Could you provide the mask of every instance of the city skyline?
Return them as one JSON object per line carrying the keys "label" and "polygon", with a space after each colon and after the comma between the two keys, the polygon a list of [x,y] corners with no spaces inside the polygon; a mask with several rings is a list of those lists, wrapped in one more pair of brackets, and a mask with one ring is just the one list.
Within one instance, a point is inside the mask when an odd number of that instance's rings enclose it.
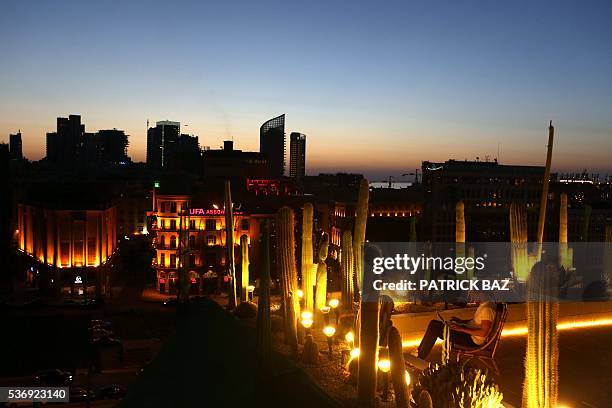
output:
{"label": "city skyline", "polygon": [[[130,135],[129,155],[135,161],[145,161],[147,121],[175,120],[184,124],[183,132],[198,135],[202,146],[218,147],[228,138],[244,151],[258,151],[260,125],[271,117],[287,113],[286,133],[297,131],[309,135],[307,175],[325,171],[359,172],[378,179],[411,171],[423,161],[468,160],[499,157],[501,163],[540,165],[544,164],[547,120],[552,119],[556,128],[554,171],[582,171],[610,173],[609,153],[612,149],[612,78],[612,56],[608,46],[612,33],[607,20],[612,6],[603,1],[585,4],[551,2],[484,5],[447,3],[437,8],[417,4],[388,6],[361,5],[348,8],[337,5],[233,5],[182,3],[178,8],[155,4],[145,7],[133,2],[122,7],[64,2],[25,4],[9,1],[0,20],[0,48],[6,57],[0,72],[0,141],[21,129],[24,157],[35,160],[44,157],[45,134],[54,130],[56,117],[80,113],[89,131],[118,128]],[[266,17],[278,22],[264,30],[254,30]],[[58,30],[56,22],[68,19],[73,23]],[[280,50],[272,62],[268,49]],[[304,24],[295,24],[297,15]]]}

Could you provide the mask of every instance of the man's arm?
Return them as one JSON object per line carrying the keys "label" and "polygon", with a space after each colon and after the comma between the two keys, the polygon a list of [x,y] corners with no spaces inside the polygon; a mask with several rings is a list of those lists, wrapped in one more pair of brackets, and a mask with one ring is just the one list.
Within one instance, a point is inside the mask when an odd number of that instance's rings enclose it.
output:
{"label": "man's arm", "polygon": [[450,321],[454,323],[465,324],[469,322],[471,320],[469,319],[461,319],[454,316],[452,317],[451,317]]}
{"label": "man's arm", "polygon": [[485,337],[487,336],[492,326],[492,321],[488,320],[482,320],[480,328],[472,328],[451,323],[450,328],[455,331],[460,332],[464,332],[474,336]]}

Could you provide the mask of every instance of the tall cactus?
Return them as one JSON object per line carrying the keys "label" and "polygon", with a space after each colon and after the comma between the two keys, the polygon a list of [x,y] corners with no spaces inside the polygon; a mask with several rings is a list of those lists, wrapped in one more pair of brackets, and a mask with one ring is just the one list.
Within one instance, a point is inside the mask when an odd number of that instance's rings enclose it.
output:
{"label": "tall cactus", "polygon": [[228,289],[229,295],[229,308],[234,309],[237,304],[236,275],[235,274],[234,247],[234,228],[233,205],[231,194],[230,180],[225,180],[225,221],[226,251],[226,263],[227,273],[229,277],[229,285]]}
{"label": "tall cactus", "polygon": [[271,351],[271,328],[270,305],[270,270],[269,239],[269,228],[268,221],[264,220],[261,227],[262,236],[261,243],[262,260],[260,280],[257,316],[257,355],[260,369],[264,369],[269,366]]}
{"label": "tall cactus", "polygon": [[455,254],[457,258],[464,258],[466,254],[465,239],[465,218],[464,209],[465,207],[463,201],[459,201],[456,205],[456,220],[455,224],[456,230],[456,234]]}
{"label": "tall cactus", "polygon": [[298,286],[295,256],[294,221],[294,213],[292,209],[286,206],[279,209],[276,219],[277,231],[277,260],[279,267],[280,280],[285,317],[285,342],[290,346],[293,357],[297,359],[298,353],[297,323],[300,310],[299,299],[297,295]]}
{"label": "tall cactus", "polygon": [[604,233],[604,241],[603,270],[603,275],[604,279],[609,280],[612,278],[612,225],[606,225]]}
{"label": "tall cactus", "polygon": [[556,265],[537,262],[532,269],[527,284],[528,291],[527,314],[528,331],[525,367],[525,383],[523,389],[523,408],[553,408],[557,406],[558,386],[558,359],[559,355],[557,325],[559,309],[559,305],[557,300],[559,284],[559,274]]}
{"label": "tall cactus", "polygon": [[409,239],[410,242],[416,242],[418,238],[417,239],[416,222],[416,215],[412,215],[410,218],[410,222]]}
{"label": "tall cactus", "polygon": [[387,336],[387,341],[391,366],[391,375],[395,398],[397,408],[409,408],[409,396],[408,387],[406,383],[406,371],[402,345],[401,335],[396,327],[392,326],[388,330]]}
{"label": "tall cactus", "polygon": [[568,243],[568,197],[566,193],[562,193],[560,196],[560,213],[559,236],[559,243]]}
{"label": "tall cactus", "polygon": [[589,205],[585,205],[583,214],[582,231],[582,241],[587,242],[588,242],[589,239],[590,221],[592,211],[592,207]]}
{"label": "tall cactus", "polygon": [[573,250],[568,247],[568,198],[566,193],[562,193],[560,197],[560,212],[559,235],[559,256],[560,264],[567,272],[573,265]]}
{"label": "tall cactus", "polygon": [[324,232],[319,239],[317,258],[318,262],[317,267],[316,282],[315,305],[315,309],[314,313],[315,319],[315,324],[319,325],[323,325],[323,317],[321,312],[321,308],[325,307],[327,302],[327,269],[326,260],[328,255],[329,235]]}
{"label": "tall cactus", "polygon": [[544,175],[542,188],[542,192],[540,204],[538,225],[537,234],[537,243],[540,244],[538,250],[538,260],[540,259],[541,251],[541,244],[543,243],[544,233],[544,228],[546,219],[546,215],[548,196],[552,156],[554,136],[554,129],[551,119],[549,128],[547,151],[547,155]]}
{"label": "tall cactus", "polygon": [[[359,335],[356,339],[360,352],[358,363],[358,399],[360,407],[371,407],[375,406],[375,399],[377,384],[377,367],[379,346],[381,298],[380,293],[373,284],[374,274],[367,274],[363,276],[363,290],[360,299],[360,306],[358,314],[356,331]],[[374,258],[382,256],[381,248],[371,245],[366,248],[364,246],[364,263],[372,264]],[[387,327],[386,323],[382,326]]]}
{"label": "tall cactus", "polygon": [[354,284],[353,280],[354,266],[353,249],[352,236],[351,232],[348,230],[343,232],[341,239],[341,259],[342,281],[342,287],[341,298],[342,308],[346,310],[352,310],[354,299]]}
{"label": "tall cactus", "polygon": [[302,285],[304,300],[304,308],[307,310],[312,311],[314,302],[314,287],[316,283],[316,268],[313,261],[313,205],[310,203],[306,203],[303,208],[302,217],[302,240],[301,263]]}
{"label": "tall cactus", "polygon": [[465,223],[465,206],[462,200],[456,203],[456,243],[465,243],[466,235],[465,230],[466,232]]}
{"label": "tall cactus", "polygon": [[249,273],[249,251],[248,236],[243,234],[240,238],[241,256],[241,301],[243,302],[248,301],[248,295]]}
{"label": "tall cactus", "polygon": [[510,206],[510,212],[509,219],[510,227],[512,264],[515,275],[516,278],[522,281],[526,280],[529,273],[529,264],[528,243],[527,245],[528,236],[526,210],[524,206],[513,201]]}
{"label": "tall cactus", "polygon": [[[360,353],[358,363],[358,399],[360,407],[369,408],[375,406],[375,402],[377,383],[377,368],[379,344],[379,315],[380,305],[378,292],[370,289],[362,294],[359,312],[358,325],[359,337],[358,337]],[[364,280],[366,284],[370,285],[371,276],[364,276]]]}
{"label": "tall cactus", "polygon": [[362,289],[363,269],[363,247],[365,242],[367,218],[368,218],[369,188],[368,180],[364,178],[360,182],[356,211],[356,215],[353,238],[354,268],[354,286],[356,294]]}

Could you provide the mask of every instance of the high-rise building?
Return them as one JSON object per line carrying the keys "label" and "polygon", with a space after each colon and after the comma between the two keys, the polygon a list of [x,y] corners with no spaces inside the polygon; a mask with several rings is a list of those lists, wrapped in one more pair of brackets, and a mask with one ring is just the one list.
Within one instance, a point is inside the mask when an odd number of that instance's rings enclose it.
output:
{"label": "high-rise building", "polygon": [[10,146],[10,158],[14,160],[19,160],[23,159],[22,146],[22,140],[20,131],[15,134],[10,134],[9,140]]}
{"label": "high-rise building", "polygon": [[95,151],[96,159],[105,164],[122,164],[130,161],[130,160],[127,154],[127,148],[129,144],[128,137],[123,130],[110,129],[108,130],[101,130],[96,133],[95,138],[95,143],[96,147]]}
{"label": "high-rise building", "polygon": [[290,135],[290,177],[300,181],[305,174],[306,152],[306,135],[296,132],[292,132]]}
{"label": "high-rise building", "polygon": [[260,129],[260,152],[266,155],[269,161],[270,165],[271,176],[278,179],[284,175],[285,161],[285,114],[279,116],[269,120],[262,125]]}
{"label": "high-rise building", "polygon": [[85,141],[85,126],[81,123],[81,119],[80,115],[69,115],[68,118],[57,117],[57,128],[56,132],[47,133],[46,144],[46,154],[47,160],[55,164],[70,164],[74,163],[76,158],[81,154]]}
{"label": "high-rise building", "polygon": [[164,121],[158,121],[155,128],[148,128],[147,139],[147,166],[154,168],[160,168],[165,167],[168,163],[168,157],[170,157],[177,151],[180,132],[180,122]]}

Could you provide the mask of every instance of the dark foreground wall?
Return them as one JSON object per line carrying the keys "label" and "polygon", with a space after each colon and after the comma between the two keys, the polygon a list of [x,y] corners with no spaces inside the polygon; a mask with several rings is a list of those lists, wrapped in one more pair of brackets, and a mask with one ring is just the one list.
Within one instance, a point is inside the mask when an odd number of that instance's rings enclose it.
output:
{"label": "dark foreground wall", "polygon": [[186,310],[177,312],[177,336],[166,343],[158,356],[145,370],[141,377],[130,389],[127,396],[119,406],[124,407],[267,407],[338,407],[339,405],[320,389],[318,385],[302,370],[282,355],[273,352],[271,373],[259,372],[256,365],[256,344],[255,331],[245,326],[213,301],[207,299],[191,305]]}

